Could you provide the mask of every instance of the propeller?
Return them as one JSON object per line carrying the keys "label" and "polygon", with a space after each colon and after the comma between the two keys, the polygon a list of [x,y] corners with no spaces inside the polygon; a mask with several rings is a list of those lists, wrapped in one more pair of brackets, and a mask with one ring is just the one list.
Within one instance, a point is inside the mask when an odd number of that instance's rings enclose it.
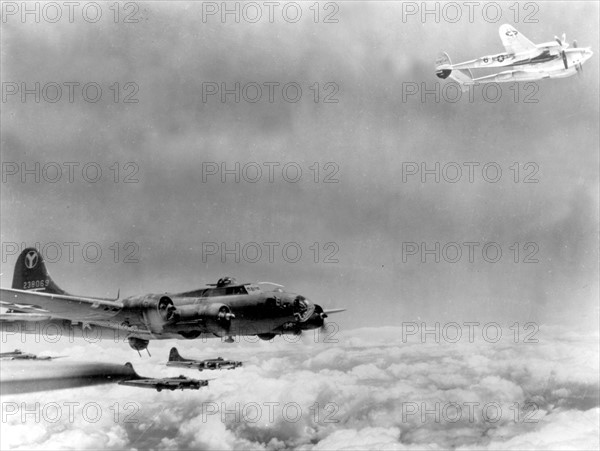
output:
{"label": "propeller", "polygon": [[229,321],[234,318],[235,318],[235,314],[231,313],[227,307],[223,306],[219,311],[217,317],[220,320]]}
{"label": "propeller", "polygon": [[[582,63],[578,63],[577,65],[576,63],[576,68],[578,75],[581,75],[583,72],[583,68]],[[578,45],[576,40],[574,40],[572,44],[572,48],[578,48]]]}
{"label": "propeller", "polygon": [[326,313],[322,312],[319,315],[322,321],[322,323],[319,329],[319,332],[323,334],[327,333],[328,331],[328,326],[326,320],[326,319],[328,316]]}
{"label": "propeller", "polygon": [[[566,35],[564,32],[562,35],[562,40],[556,36],[555,35],[555,40],[559,45],[561,49],[560,54],[562,58],[565,69],[568,69],[568,61],[566,55],[565,48],[566,50],[569,46],[569,45],[566,41]],[[574,41],[574,47],[576,47],[576,41]]]}
{"label": "propeller", "polygon": [[564,32],[562,35],[562,39],[556,36],[554,38],[557,43],[562,47],[566,48],[569,46],[567,42],[566,41],[566,35]]}
{"label": "propeller", "polygon": [[561,54],[562,58],[565,69],[568,69],[568,63],[566,55],[566,53],[563,49],[561,52]]}
{"label": "propeller", "polygon": [[[583,72],[583,66],[581,62],[575,63],[575,65],[578,75],[581,75]],[[561,50],[561,54],[565,68],[566,70],[568,67],[565,49]],[[573,40],[571,48],[572,46],[573,50],[578,48],[578,44],[576,40]]]}
{"label": "propeller", "polygon": [[327,318],[328,318],[329,314],[332,314],[342,312],[346,310],[347,309],[328,309],[330,310],[325,310],[323,311],[319,314],[323,322],[320,328],[322,332],[326,332],[327,330],[327,324],[325,320]]}

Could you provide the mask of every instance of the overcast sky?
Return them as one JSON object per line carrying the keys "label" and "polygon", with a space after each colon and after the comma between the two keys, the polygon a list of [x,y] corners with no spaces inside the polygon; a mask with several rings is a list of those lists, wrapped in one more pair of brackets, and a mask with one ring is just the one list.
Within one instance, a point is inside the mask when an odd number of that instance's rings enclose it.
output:
{"label": "overcast sky", "polygon": [[[2,38],[2,80],[20,87],[57,83],[65,88],[57,103],[9,94],[2,104],[2,163],[58,163],[66,170],[56,184],[8,175],[2,186],[3,287],[10,285],[15,257],[10,251],[12,243],[79,243],[73,264],[64,256],[48,268],[59,285],[71,292],[102,296],[138,294],[142,292],[187,290],[230,274],[244,280],[273,280],[326,306],[350,308],[338,321],[346,327],[392,325],[404,320],[486,320],[575,324],[596,328],[598,283],[598,6],[593,3],[539,3],[537,10],[521,10],[517,21],[508,6],[495,24],[476,9],[472,24],[465,15],[457,23],[403,15],[401,4],[338,4],[339,11],[322,9],[317,24],[306,4],[298,23],[287,23],[277,11],[272,24],[267,20],[222,23],[217,14],[203,22],[201,4],[140,4],[133,23],[113,22],[113,11],[106,8],[100,21],[88,24],[77,10],[72,24],[64,17],[57,23],[22,21],[7,15]],[[447,51],[455,62],[503,51],[497,28],[508,21],[534,42],[545,42],[562,33],[597,52],[579,77],[542,81],[535,85],[503,85],[501,98],[493,103],[476,87],[473,98],[450,102],[457,94],[434,76],[433,64],[440,49]],[[219,173],[202,180],[203,163],[224,163],[230,168],[255,161],[264,171],[257,183],[236,182],[231,174],[222,184]],[[203,83],[231,86],[257,82],[265,90],[257,103],[212,95],[203,102]],[[231,249],[236,244],[261,243],[263,255],[257,261],[226,259],[203,253],[203,243],[223,243]],[[456,263],[413,255],[402,255],[404,242],[428,245],[458,243],[463,253]],[[410,162],[448,168],[463,167],[462,179],[455,183],[402,175]],[[82,246],[93,242],[101,244],[104,256],[95,264],[81,257]],[[104,89],[97,103],[84,101],[80,87],[94,81]],[[292,81],[302,87],[302,98],[294,103],[285,100],[280,87]],[[281,255],[285,243],[298,243],[303,253],[298,263],[287,262]],[[441,90],[443,97],[402,96],[408,86]],[[89,162],[104,170],[99,182],[88,183],[80,169]],[[481,167],[494,162],[503,172],[496,184],[484,180]],[[296,184],[284,180],[281,169],[288,162],[304,171]],[[499,245],[503,257],[495,264],[482,257],[483,244]],[[139,263],[123,263],[124,244],[135,241]],[[68,183],[65,162],[76,163],[74,183]],[[78,82],[73,103],[68,102],[67,82]],[[278,82],[271,104],[264,83]],[[265,242],[279,243],[271,263]],[[276,163],[273,183],[269,183],[266,162]],[[476,164],[473,183],[469,183],[466,162]],[[117,264],[109,247],[122,243]],[[466,242],[478,243],[471,263]],[[135,168],[137,183],[121,183]],[[120,170],[118,183],[113,183],[115,161]],[[338,23],[321,23],[331,12]],[[319,83],[319,102],[314,103],[315,83]],[[314,180],[314,162],[319,168],[319,184]],[[328,173],[339,183],[322,183]],[[519,166],[519,183],[515,183],[514,162]],[[538,23],[523,23],[529,13]],[[538,263],[523,263],[530,253]],[[522,183],[530,175],[539,183]],[[138,103],[123,103],[127,94]],[[314,243],[319,243],[320,254],[315,258]],[[324,262],[331,252],[336,262]],[[119,102],[113,99],[118,82]],[[447,248],[449,260],[456,248]]]}

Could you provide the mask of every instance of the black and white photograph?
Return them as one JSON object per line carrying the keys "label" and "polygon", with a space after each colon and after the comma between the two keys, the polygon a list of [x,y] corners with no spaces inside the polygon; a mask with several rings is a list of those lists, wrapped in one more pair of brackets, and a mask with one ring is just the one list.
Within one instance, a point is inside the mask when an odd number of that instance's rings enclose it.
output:
{"label": "black and white photograph", "polygon": [[251,1],[76,1],[0,1],[0,164],[0,450],[300,450],[599,450],[600,444],[600,4],[596,1]]}

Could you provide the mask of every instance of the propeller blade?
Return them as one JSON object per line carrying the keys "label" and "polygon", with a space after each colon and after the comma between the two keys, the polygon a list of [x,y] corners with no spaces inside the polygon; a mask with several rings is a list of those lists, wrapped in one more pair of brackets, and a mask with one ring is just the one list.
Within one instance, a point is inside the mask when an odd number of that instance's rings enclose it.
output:
{"label": "propeller blade", "polygon": [[573,48],[577,48],[577,42],[578,41],[574,40],[572,46]]}
{"label": "propeller blade", "polygon": [[561,53],[563,62],[565,69],[568,69],[568,63],[566,55],[566,52],[563,50]]}
{"label": "propeller blade", "polygon": [[347,310],[342,308],[340,309],[334,309],[324,310],[323,314],[324,312],[327,315],[342,312]]}
{"label": "propeller blade", "polygon": [[562,47],[562,43],[560,39],[556,36],[555,35],[555,40],[559,45],[560,46]]}

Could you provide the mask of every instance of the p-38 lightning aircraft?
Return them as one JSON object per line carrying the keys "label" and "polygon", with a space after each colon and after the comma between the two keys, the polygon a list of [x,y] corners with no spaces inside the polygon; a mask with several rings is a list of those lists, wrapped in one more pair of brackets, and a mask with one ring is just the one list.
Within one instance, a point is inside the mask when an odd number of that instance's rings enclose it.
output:
{"label": "p-38 lightning aircraft", "polygon": [[27,248],[20,253],[15,266],[12,288],[0,288],[0,306],[8,309],[6,313],[0,313],[0,323],[5,331],[12,325],[20,328],[23,333],[38,333],[42,330],[49,331],[58,329],[62,334],[78,337],[92,337],[96,339],[127,339],[131,347],[138,351],[147,349],[150,339],[189,339],[219,337],[226,337],[225,341],[233,343],[233,336],[252,335],[268,341],[277,335],[288,334],[298,335],[304,331],[323,327],[328,314],[339,312],[345,309],[324,310],[301,295],[283,291],[280,286],[271,291],[264,291],[260,287],[270,283],[238,283],[228,276],[204,288],[178,293],[150,294],[119,299],[107,299],[72,295],[64,291],[52,280],[47,271],[41,254],[34,248]]}
{"label": "p-38 lightning aircraft", "polygon": [[174,347],[170,350],[169,359],[166,365],[170,367],[191,368],[199,370],[197,371],[209,370],[234,369],[241,366],[244,364],[240,361],[225,360],[220,357],[213,359],[198,360],[183,358],[178,352],[177,348]]}
{"label": "p-38 lightning aircraft", "polygon": [[[506,52],[487,56],[453,65],[447,53],[441,53],[436,62],[436,75],[440,78],[445,79],[449,77],[459,83],[464,92],[469,86],[478,83],[490,83],[522,81],[531,81],[549,78],[562,78],[571,76],[582,71],[582,66],[593,54],[590,48],[578,48],[575,40],[570,49],[564,33],[561,40],[557,37],[552,41],[536,45],[510,25],[504,24],[499,29],[499,34]],[[499,68],[505,66],[509,69],[498,73],[477,78],[473,78],[471,69]]]}

